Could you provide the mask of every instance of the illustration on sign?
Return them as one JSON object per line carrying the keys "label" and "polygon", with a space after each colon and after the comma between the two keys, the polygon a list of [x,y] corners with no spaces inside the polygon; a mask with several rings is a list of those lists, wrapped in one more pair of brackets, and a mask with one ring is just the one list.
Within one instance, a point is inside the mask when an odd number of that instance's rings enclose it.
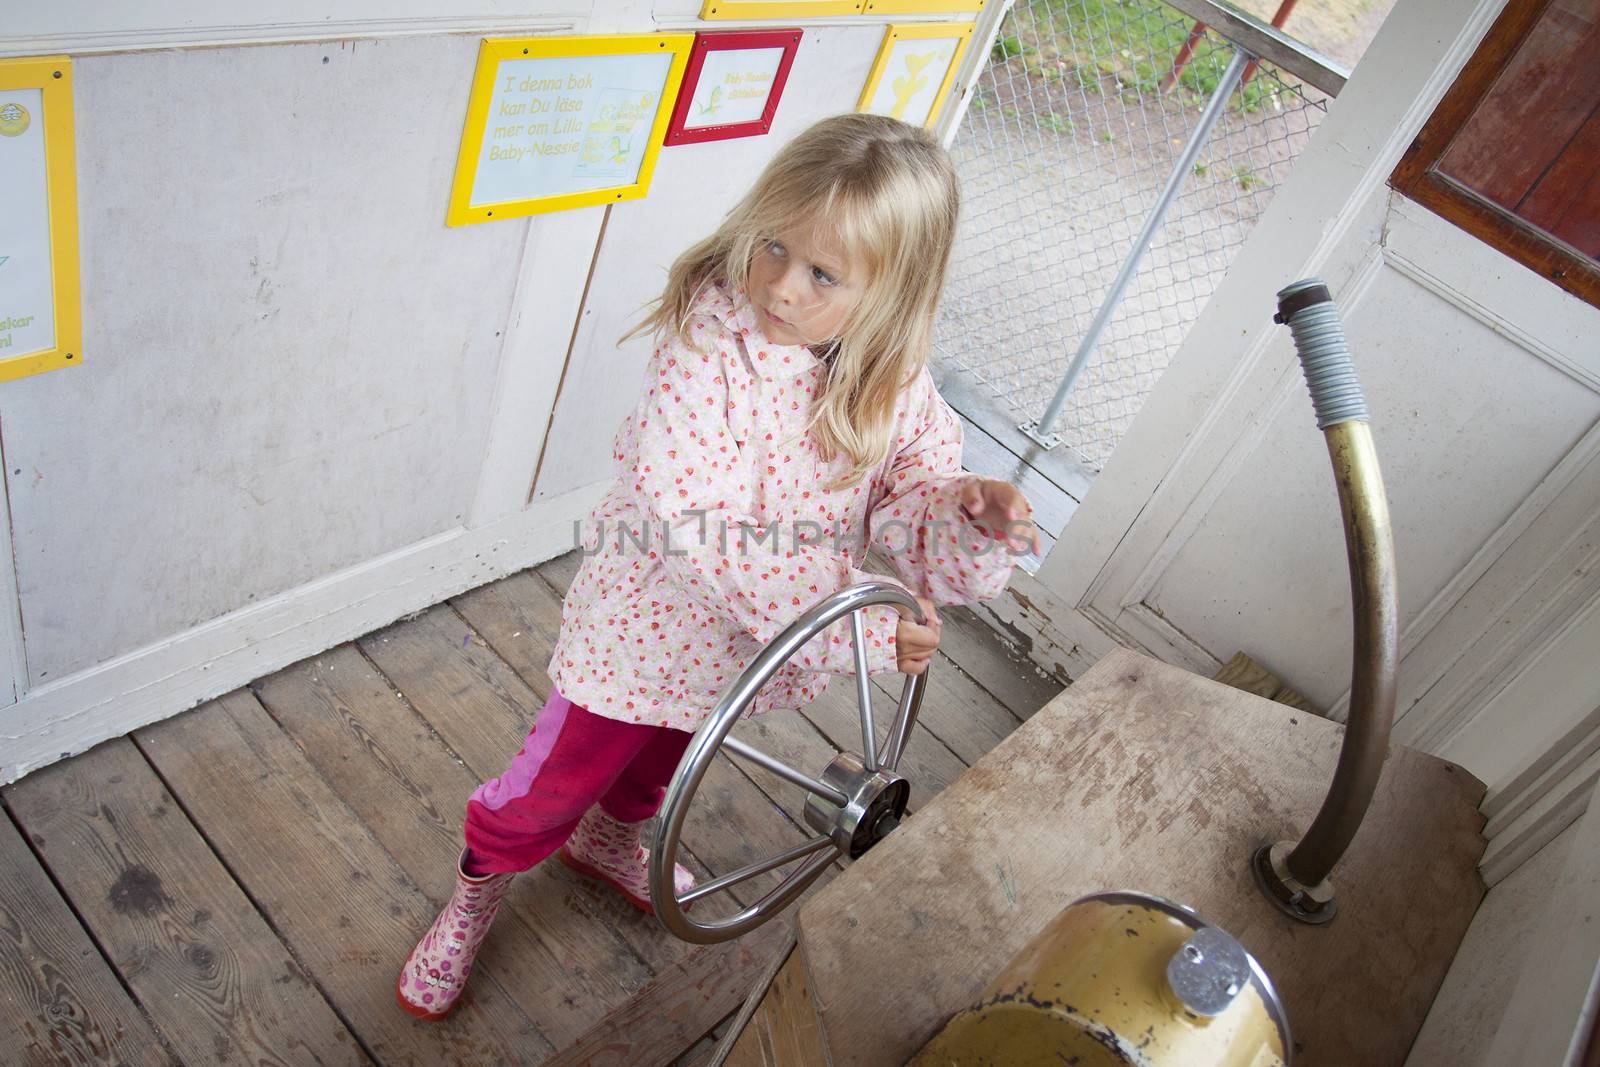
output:
{"label": "illustration on sign", "polygon": [[939,41],[913,40],[896,42],[889,59],[889,76],[881,79],[868,111],[883,114],[917,125],[927,125],[938,94],[938,88],[954,54],[958,42],[952,39]]}
{"label": "illustration on sign", "polygon": [[[895,119],[903,119],[913,100],[920,96],[926,98],[930,80],[921,72],[940,55],[941,48],[932,51],[913,53],[908,49],[895,55],[902,64],[905,72],[892,81],[894,100],[890,113]],[[922,110],[925,114],[928,109],[925,105]],[[948,47],[953,50],[953,41]],[[944,57],[948,63],[948,54]]]}
{"label": "illustration on sign", "polygon": [[632,182],[637,174],[636,148],[641,148],[655,113],[656,94],[648,91],[639,94],[629,90],[610,89],[600,94],[595,117],[586,128],[577,172],[588,177]]}
{"label": "illustration on sign", "polygon": [[971,24],[935,25],[918,24],[889,26],[864,90],[859,110],[893,117],[915,125],[932,127],[953,80],[972,30]]}
{"label": "illustration on sign", "polygon": [[777,73],[785,53],[783,48],[761,49],[712,51],[706,55],[684,124],[685,128],[699,128],[761,120]]}
{"label": "illustration on sign", "polygon": [[22,104],[15,101],[6,101],[0,104],[0,136],[16,137],[25,132],[30,124],[30,114]]}

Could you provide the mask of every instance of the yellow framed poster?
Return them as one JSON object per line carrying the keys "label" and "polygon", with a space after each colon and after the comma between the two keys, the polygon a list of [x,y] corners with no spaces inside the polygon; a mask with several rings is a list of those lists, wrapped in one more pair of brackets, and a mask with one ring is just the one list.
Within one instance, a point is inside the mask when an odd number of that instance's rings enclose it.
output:
{"label": "yellow framed poster", "polygon": [[885,115],[928,128],[933,126],[949,91],[973,31],[973,23],[893,24],[888,27],[870,71],[858,107],[858,111]]}
{"label": "yellow framed poster", "polygon": [[71,62],[63,56],[0,60],[0,383],[81,362],[81,314]]}
{"label": "yellow framed poster", "polygon": [[779,19],[788,20],[811,17],[860,14],[868,0],[704,0],[700,15],[701,20],[748,20]]}
{"label": "yellow framed poster", "polygon": [[481,43],[446,220],[454,226],[640,198],[646,195],[693,40],[693,33],[485,39]]}

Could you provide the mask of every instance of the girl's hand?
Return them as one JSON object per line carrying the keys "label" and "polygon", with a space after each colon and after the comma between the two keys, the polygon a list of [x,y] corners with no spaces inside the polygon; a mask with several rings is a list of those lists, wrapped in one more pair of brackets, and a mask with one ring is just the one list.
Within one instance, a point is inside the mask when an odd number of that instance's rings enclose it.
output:
{"label": "girl's hand", "polygon": [[1008,482],[991,479],[977,479],[968,482],[962,489],[960,503],[964,514],[972,523],[991,537],[1002,538],[1016,555],[1031,549],[1036,556],[1043,556],[1038,531],[1031,519],[1032,509],[1023,493]]}
{"label": "girl's hand", "polygon": [[896,632],[897,665],[902,674],[921,674],[926,670],[938,646],[942,622],[939,618],[933,601],[922,597],[915,597],[929,625],[918,624],[909,609],[896,605],[895,609],[900,616]]}

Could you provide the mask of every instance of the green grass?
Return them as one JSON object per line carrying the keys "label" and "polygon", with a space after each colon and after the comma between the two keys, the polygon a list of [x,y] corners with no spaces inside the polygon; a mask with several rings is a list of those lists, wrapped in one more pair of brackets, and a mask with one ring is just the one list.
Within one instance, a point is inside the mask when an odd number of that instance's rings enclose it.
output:
{"label": "green grass", "polygon": [[1048,130],[1057,134],[1063,134],[1071,132],[1074,128],[1074,123],[1065,116],[1051,111],[1037,118],[1036,124],[1039,128]]}
{"label": "green grass", "polygon": [[1244,165],[1234,165],[1230,177],[1233,182],[1239,186],[1241,190],[1247,191],[1256,186],[1265,185],[1265,179],[1255,174],[1253,170]]}
{"label": "green grass", "polygon": [[[1020,60],[1029,72],[1051,80],[1071,78],[1086,92],[1099,93],[1108,82],[1113,88],[1155,93],[1187,37],[1193,21],[1174,9],[1152,0],[1024,0],[1014,13],[1019,33],[998,39],[992,51],[993,62]],[[1210,34],[1201,40],[1173,91],[1197,107],[1215,89],[1232,53]],[[1277,79],[1257,77],[1246,86],[1238,105],[1251,112],[1271,103],[1278,90]]]}

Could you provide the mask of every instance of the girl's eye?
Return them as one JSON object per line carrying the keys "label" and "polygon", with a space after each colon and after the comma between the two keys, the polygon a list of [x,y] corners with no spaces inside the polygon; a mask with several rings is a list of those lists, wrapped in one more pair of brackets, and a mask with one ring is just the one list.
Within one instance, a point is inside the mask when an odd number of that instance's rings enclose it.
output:
{"label": "girl's eye", "polygon": [[820,285],[827,286],[831,286],[835,284],[835,279],[820,267],[813,267],[812,272],[813,277]]}

